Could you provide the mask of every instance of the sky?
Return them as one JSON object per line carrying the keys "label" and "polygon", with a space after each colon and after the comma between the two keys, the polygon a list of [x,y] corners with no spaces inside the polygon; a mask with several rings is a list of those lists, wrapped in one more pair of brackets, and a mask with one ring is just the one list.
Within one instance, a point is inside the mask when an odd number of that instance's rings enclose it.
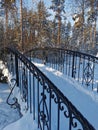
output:
{"label": "sky", "polygon": [[[95,113],[98,113],[98,94],[93,92],[82,86],[73,79],[66,76],[60,72],[51,68],[48,67],[42,64],[34,63],[51,81],[55,84],[72,103],[83,115],[95,128],[97,130],[98,130],[98,114]],[[12,130],[10,129],[17,130],[38,130],[37,127],[37,122],[35,121],[33,121],[32,114],[29,113],[29,109],[28,111],[24,111],[25,104],[22,102],[21,101],[21,106],[23,109],[22,108],[23,117],[17,121],[6,126],[3,130]],[[56,113],[56,109],[54,105],[53,104],[52,111],[52,119],[55,123],[56,114],[53,113],[55,112]],[[19,94],[19,90],[17,86],[15,90],[14,89],[14,94],[18,95],[18,99],[20,102]],[[65,127],[64,124],[66,123],[63,123],[65,119],[65,117],[63,117],[62,120],[62,129],[66,128]],[[54,123],[52,127],[52,130],[56,129],[56,124]],[[4,71],[5,75],[7,72],[8,71]],[[1,97],[2,99],[3,101],[3,97]],[[9,116],[11,117],[13,114]],[[1,91],[1,86],[0,89]],[[98,70],[97,71],[98,73]],[[9,112],[9,109],[8,110]]]}

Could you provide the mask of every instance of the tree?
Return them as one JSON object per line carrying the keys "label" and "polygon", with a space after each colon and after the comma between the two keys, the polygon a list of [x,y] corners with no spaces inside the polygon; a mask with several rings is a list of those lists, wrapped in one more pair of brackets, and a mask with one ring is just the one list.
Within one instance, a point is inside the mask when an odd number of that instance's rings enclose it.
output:
{"label": "tree", "polygon": [[56,13],[55,18],[58,19],[58,34],[57,41],[57,45],[60,45],[61,41],[60,42],[61,38],[61,21],[62,17],[60,16],[62,16],[62,12],[66,13],[65,12],[64,7],[65,0],[52,0],[52,6],[49,8],[51,9]]}
{"label": "tree", "polygon": [[0,21],[0,47],[3,46],[4,38],[4,28],[3,21]]}
{"label": "tree", "polygon": [[7,39],[8,25],[8,12],[11,10],[15,10],[15,2],[17,1],[13,0],[1,0],[1,4],[2,6],[5,10],[5,18],[6,16],[5,20],[6,18],[6,23],[5,21],[6,25],[5,30],[6,28],[5,35],[5,41],[4,45],[8,44],[7,43]]}
{"label": "tree", "polygon": [[57,33],[58,35],[57,23],[55,19],[53,21],[51,20],[49,25],[51,36],[50,40],[51,38],[51,41],[52,46],[57,46]]}
{"label": "tree", "polygon": [[[81,47],[81,49],[85,50],[88,49],[92,49],[93,47],[93,50],[95,46],[96,32],[97,17],[98,13],[97,14],[98,10],[98,0],[88,0],[90,1],[86,0],[75,0],[75,4],[77,5],[77,10],[78,10],[74,16],[73,19],[75,22],[74,27],[74,31],[78,32],[78,35],[81,35],[79,40],[78,38],[78,41],[80,41],[79,43]],[[81,36],[82,38],[82,42],[81,40]]]}
{"label": "tree", "polygon": [[96,37],[96,25],[98,13],[98,1],[96,0],[90,0],[89,3],[88,7],[89,7],[88,13],[88,17],[87,21],[90,26],[91,26],[90,34],[91,40],[90,38],[91,43],[91,47],[94,48],[95,47]]}
{"label": "tree", "polygon": [[38,36],[37,34],[38,41],[38,45],[41,46],[46,46],[50,44],[50,38],[49,40],[50,35],[49,37],[50,33],[49,35],[50,31],[49,30],[49,23],[47,19],[49,15],[49,13],[48,13],[44,3],[45,2],[41,1],[38,3],[37,10],[38,8],[37,19],[37,24],[38,22],[37,27],[38,31],[37,29]]}
{"label": "tree", "polygon": [[71,23],[69,22],[67,23],[62,23],[61,30],[61,46],[68,48],[69,46],[70,35],[71,29]]}

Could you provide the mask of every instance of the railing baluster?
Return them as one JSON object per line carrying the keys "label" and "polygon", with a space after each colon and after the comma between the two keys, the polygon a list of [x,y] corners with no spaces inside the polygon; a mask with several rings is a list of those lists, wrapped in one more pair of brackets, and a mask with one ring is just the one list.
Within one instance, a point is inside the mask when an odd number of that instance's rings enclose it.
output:
{"label": "railing baluster", "polygon": [[39,129],[40,120],[39,115],[40,111],[39,110],[40,110],[39,106],[40,108],[39,101],[39,77],[38,75],[37,84],[37,103],[38,101],[37,106],[38,109],[37,108],[38,114],[38,127]]}
{"label": "railing baluster", "polygon": [[18,66],[18,58],[16,54],[15,56],[15,67],[16,71],[15,75],[16,73],[16,78],[17,86],[19,86],[19,79]]}
{"label": "railing baluster", "polygon": [[42,81],[43,83],[43,88],[42,92],[43,90],[42,95],[42,100],[43,98],[42,107],[42,112],[43,116],[42,114],[43,118],[42,116],[43,124],[43,128],[42,126],[43,130],[45,130],[45,111],[44,107],[45,101],[45,92],[44,85],[45,87],[44,81]]}
{"label": "railing baluster", "polygon": [[75,60],[75,53],[73,53],[72,62],[72,76],[74,79],[74,72],[75,62],[74,64]]}
{"label": "railing baluster", "polygon": [[77,56],[76,54],[75,60],[74,73],[74,77],[77,81],[77,68],[78,70],[77,65]]}
{"label": "railing baluster", "polygon": [[20,78],[19,83],[20,93],[22,93],[22,63],[19,59],[19,72],[18,70],[19,76],[19,80]]}
{"label": "railing baluster", "polygon": [[71,129],[72,119],[72,114],[70,110],[69,113],[69,130],[73,130]]}
{"label": "railing baluster", "polygon": [[68,68],[67,70],[68,62],[68,54],[66,54],[66,70],[65,68],[66,72],[65,74],[67,75],[67,72]]}
{"label": "railing baluster", "polygon": [[30,99],[30,113],[32,113],[32,93],[31,82],[32,82],[31,79],[31,73],[29,69],[29,89],[30,97],[29,95]]}
{"label": "railing baluster", "polygon": [[28,80],[29,82],[28,77],[29,79],[28,70],[26,66],[25,65],[25,69],[26,73],[25,71],[26,79],[26,90],[27,100],[26,98],[27,102],[27,111],[29,108],[29,100],[28,93],[29,95],[28,91],[29,89]]}
{"label": "railing baluster", "polygon": [[[78,69],[79,67],[78,72],[78,81],[79,83],[80,75],[80,69],[81,61],[81,57],[78,57],[79,61],[78,59]],[[80,79],[80,81],[81,81],[81,80]]]}
{"label": "railing baluster", "polygon": [[35,77],[33,73],[33,118],[35,121]]}
{"label": "railing baluster", "polygon": [[68,76],[70,76],[70,72],[71,66],[70,68],[71,62],[71,54],[69,59],[69,55],[68,58]]}
{"label": "railing baluster", "polygon": [[93,66],[92,73],[93,71],[92,78],[92,91],[94,87],[94,76],[95,64],[95,59],[93,59]]}
{"label": "railing baluster", "polygon": [[58,97],[57,101],[58,99],[57,103],[58,101],[57,112],[57,130],[60,130],[60,99]]}
{"label": "railing baluster", "polygon": [[51,89],[49,89],[49,94],[50,92],[49,97],[49,130],[51,130]]}
{"label": "railing baluster", "polygon": [[83,62],[82,75],[82,86],[84,83],[84,73],[85,61],[85,57],[83,58]]}

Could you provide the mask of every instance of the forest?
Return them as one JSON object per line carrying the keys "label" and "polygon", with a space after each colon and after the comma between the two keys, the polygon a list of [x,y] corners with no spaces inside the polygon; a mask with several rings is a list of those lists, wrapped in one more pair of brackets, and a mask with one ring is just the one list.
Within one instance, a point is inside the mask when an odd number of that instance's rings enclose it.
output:
{"label": "forest", "polygon": [[20,49],[25,51],[35,47],[59,47],[67,49],[75,50],[84,52],[89,53],[94,53],[98,51],[98,0],[69,0],[71,1],[65,0],[50,0],[52,1],[38,0],[39,1],[34,0],[30,1],[31,0],[0,0],[0,46],[4,47],[7,46],[15,46]]}

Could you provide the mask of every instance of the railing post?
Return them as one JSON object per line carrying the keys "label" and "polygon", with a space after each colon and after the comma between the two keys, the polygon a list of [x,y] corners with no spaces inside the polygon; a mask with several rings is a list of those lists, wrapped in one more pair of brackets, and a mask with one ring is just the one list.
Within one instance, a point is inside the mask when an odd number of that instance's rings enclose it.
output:
{"label": "railing post", "polygon": [[14,74],[14,62],[12,53],[11,52],[10,59],[10,72],[13,76]]}
{"label": "railing post", "polygon": [[74,65],[75,57],[75,53],[73,53],[72,64],[72,78],[74,78]]}
{"label": "railing post", "polygon": [[15,65],[16,77],[17,86],[19,86],[19,80],[18,67],[18,58],[16,53],[15,56]]}

